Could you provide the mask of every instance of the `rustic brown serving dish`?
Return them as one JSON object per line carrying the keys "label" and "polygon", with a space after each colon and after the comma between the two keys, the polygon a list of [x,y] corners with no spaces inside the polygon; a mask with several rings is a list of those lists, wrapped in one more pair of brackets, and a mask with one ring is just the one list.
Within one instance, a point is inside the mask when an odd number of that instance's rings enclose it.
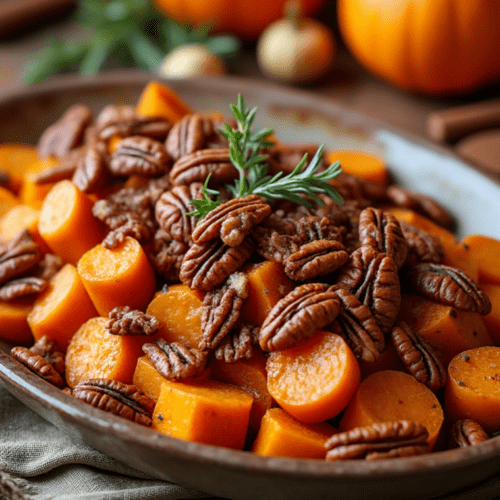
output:
{"label": "rustic brown serving dish", "polygon": [[[500,436],[477,446],[402,459],[373,461],[348,461],[332,462],[254,456],[249,453],[174,439],[94,408],[65,394],[31,373],[0,349],[0,382],[13,394],[43,417],[70,434],[80,437],[91,446],[133,467],[165,479],[218,496],[237,499],[273,498],[278,499],[426,499],[467,487],[500,471]],[[402,184],[435,197],[459,219],[458,230],[460,235],[476,232],[500,238],[500,224],[495,216],[500,212],[500,187],[448,152],[311,94],[245,79],[225,78],[217,79],[168,82],[196,110],[221,110],[229,115],[229,105],[241,93],[250,106],[258,105],[260,124],[274,127],[279,138],[289,142],[324,142],[327,147],[358,148],[385,156],[394,177]],[[0,142],[35,142],[42,131],[72,103],[83,102],[98,110],[108,103],[134,103],[151,76],[133,72],[119,72],[85,80],[74,77],[65,77],[22,91],[15,95],[0,97]],[[2,345],[5,352],[10,346]]]}

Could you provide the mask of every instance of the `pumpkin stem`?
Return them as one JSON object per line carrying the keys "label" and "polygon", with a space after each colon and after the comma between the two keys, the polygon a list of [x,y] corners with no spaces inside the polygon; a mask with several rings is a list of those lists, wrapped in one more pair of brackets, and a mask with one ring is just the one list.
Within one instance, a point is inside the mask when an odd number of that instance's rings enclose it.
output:
{"label": "pumpkin stem", "polygon": [[302,27],[301,19],[302,15],[301,3],[300,0],[290,0],[285,4],[284,9],[285,17],[289,20],[292,25],[296,30],[300,30]]}

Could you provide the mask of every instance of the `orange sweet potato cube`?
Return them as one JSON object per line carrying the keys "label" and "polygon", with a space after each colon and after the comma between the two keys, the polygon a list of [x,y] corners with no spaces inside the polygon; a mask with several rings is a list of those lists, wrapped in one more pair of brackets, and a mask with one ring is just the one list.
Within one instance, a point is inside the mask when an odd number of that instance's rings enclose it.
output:
{"label": "orange sweet potato cube", "polygon": [[269,312],[276,303],[293,289],[295,285],[285,274],[283,265],[279,263],[268,261],[262,263],[248,266],[245,270],[249,281],[249,295],[243,307],[242,316],[243,320],[257,325],[261,325]]}
{"label": "orange sweet potato cube", "polygon": [[480,282],[486,282],[500,284],[500,269],[498,265],[498,257],[500,254],[500,240],[498,239],[482,235],[473,234],[466,237],[461,242],[468,247],[474,256],[479,268],[479,278]]}
{"label": "orange sweet potato cube", "polygon": [[250,411],[253,401],[252,396],[242,389],[210,379],[193,382],[175,382],[167,381],[162,384],[160,395],[153,416],[153,428],[170,436],[187,440],[237,449],[243,449],[247,432]]}
{"label": "orange sweet potato cube", "polygon": [[228,363],[222,360],[213,359],[210,366],[211,372],[211,377],[217,380],[234,385],[243,389],[253,396],[254,400],[250,414],[250,418],[249,425],[251,429],[256,431],[259,429],[262,417],[271,406],[273,401],[268,389],[267,384],[266,357],[258,347],[254,345],[254,355],[249,359],[240,359],[234,362]]}
{"label": "orange sweet potato cube", "polygon": [[[148,357],[145,355],[138,358],[133,377],[133,383],[153,400],[157,401],[160,395],[162,384],[168,380],[159,373]],[[207,368],[197,379],[200,380],[207,377],[210,372]],[[149,342],[153,340],[150,338],[146,338],[144,342]]]}
{"label": "orange sweet potato cube", "polygon": [[473,348],[494,344],[489,334],[482,316],[478,313],[462,311],[458,310],[451,306],[439,303],[426,298],[411,294],[403,294],[399,315],[397,321],[404,321],[409,325],[417,330],[424,340],[434,347],[441,355],[443,363],[447,366],[453,357],[463,351]]}
{"label": "orange sweet potato cube", "polygon": [[259,455],[266,456],[280,456],[302,458],[314,458],[321,459],[325,458],[326,452],[324,445],[325,441],[337,431],[334,427],[325,422],[317,424],[306,424],[298,421],[280,408],[270,408],[263,417],[260,429],[252,448],[253,452]]}
{"label": "orange sweet potato cube", "polygon": [[136,111],[139,115],[146,116],[162,117],[167,118],[172,124],[181,119],[183,116],[192,112],[191,108],[180,98],[180,96],[169,87],[156,81],[151,81],[144,89],[140,96],[136,107]]}

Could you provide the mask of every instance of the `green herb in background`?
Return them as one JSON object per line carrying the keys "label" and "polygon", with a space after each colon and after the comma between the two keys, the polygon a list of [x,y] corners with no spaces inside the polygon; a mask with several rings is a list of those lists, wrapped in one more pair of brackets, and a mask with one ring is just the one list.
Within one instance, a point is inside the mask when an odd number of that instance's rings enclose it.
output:
{"label": "green herb in background", "polygon": [[[224,123],[224,130],[218,131],[229,141],[230,157],[232,163],[239,173],[239,177],[234,186],[226,185],[235,198],[255,194],[259,195],[271,202],[278,199],[288,200],[307,207],[311,206],[310,199],[323,207],[324,204],[317,194],[326,194],[338,203],[343,205],[343,200],[338,193],[327,181],[336,177],[342,172],[338,161],[319,173],[324,146],[319,148],[308,164],[306,153],[293,171],[286,175],[280,172],[272,177],[267,175],[267,169],[266,156],[259,153],[261,149],[271,146],[273,143],[266,140],[273,132],[270,128],[252,134],[251,129],[257,110],[257,106],[250,110],[246,106],[243,98],[239,94],[237,105],[231,104],[232,112],[238,123],[238,129],[234,129]],[[189,201],[197,209],[188,214],[202,218],[222,203],[219,198],[219,192],[208,188],[209,177],[202,189],[203,199]],[[300,196],[304,194],[307,198]]]}
{"label": "green herb in background", "polygon": [[193,29],[174,23],[156,10],[149,0],[81,0],[78,5],[76,16],[78,22],[90,31],[89,38],[84,40],[67,40],[59,38],[53,38],[46,49],[37,54],[28,64],[25,77],[32,83],[56,74],[68,71],[77,71],[85,75],[94,75],[110,60],[126,66],[139,67],[156,72],[165,56],[174,49],[182,45],[193,43],[203,44],[220,56],[227,57],[234,55],[240,50],[240,42],[236,37],[228,35],[211,35],[209,27]]}

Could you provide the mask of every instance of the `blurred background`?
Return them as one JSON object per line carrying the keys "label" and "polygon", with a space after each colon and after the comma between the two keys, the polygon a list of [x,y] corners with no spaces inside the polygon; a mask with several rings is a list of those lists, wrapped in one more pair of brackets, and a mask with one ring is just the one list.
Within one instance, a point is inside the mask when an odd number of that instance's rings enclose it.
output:
{"label": "blurred background", "polygon": [[306,89],[407,131],[453,147],[491,173],[500,173],[500,155],[484,160],[484,153],[464,153],[461,141],[486,129],[500,145],[500,2],[488,0],[461,1],[405,0],[251,0],[60,0],[0,0],[0,94],[8,94],[20,88],[66,73],[79,73],[86,78],[100,72],[131,68],[170,78],[208,75],[214,77],[233,75],[262,79]]}

